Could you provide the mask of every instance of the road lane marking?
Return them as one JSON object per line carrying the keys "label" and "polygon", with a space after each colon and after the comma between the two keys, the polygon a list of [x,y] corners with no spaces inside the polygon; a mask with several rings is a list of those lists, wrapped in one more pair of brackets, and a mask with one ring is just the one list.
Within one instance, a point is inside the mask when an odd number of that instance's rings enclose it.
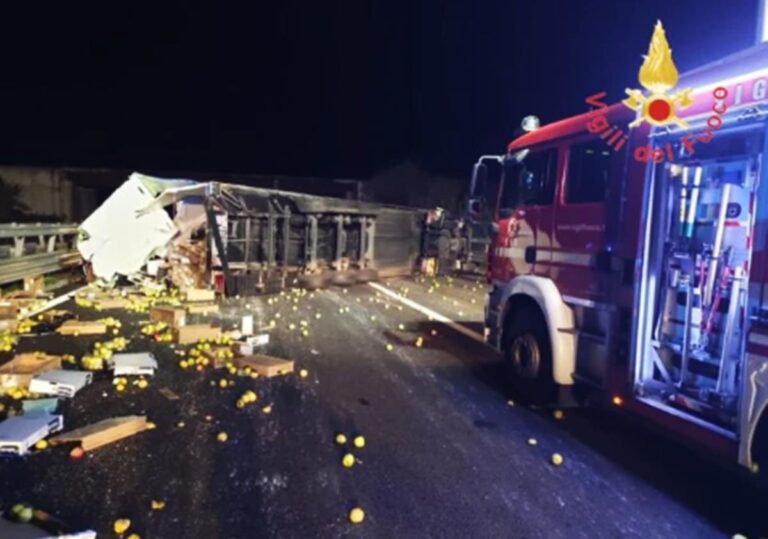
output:
{"label": "road lane marking", "polygon": [[456,331],[482,344],[486,344],[483,335],[469,329],[445,316],[401,295],[393,290],[387,287],[377,283],[369,282],[370,286],[388,296],[393,298],[407,306],[450,327]]}

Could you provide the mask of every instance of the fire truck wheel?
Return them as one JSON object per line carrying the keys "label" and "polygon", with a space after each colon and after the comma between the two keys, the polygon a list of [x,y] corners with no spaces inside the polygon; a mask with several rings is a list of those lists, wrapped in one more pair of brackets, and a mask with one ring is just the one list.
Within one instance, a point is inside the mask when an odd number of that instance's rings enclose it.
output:
{"label": "fire truck wheel", "polygon": [[546,322],[538,309],[522,308],[511,314],[504,336],[504,356],[507,373],[514,393],[518,400],[531,404],[545,404],[553,399],[555,392],[552,369],[551,347]]}

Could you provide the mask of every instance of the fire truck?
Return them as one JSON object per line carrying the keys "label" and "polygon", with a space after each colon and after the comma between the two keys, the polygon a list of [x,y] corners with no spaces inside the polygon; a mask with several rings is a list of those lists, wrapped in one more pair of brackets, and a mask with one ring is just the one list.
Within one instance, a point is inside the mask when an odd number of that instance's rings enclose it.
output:
{"label": "fire truck", "polygon": [[[493,211],[493,237],[488,252],[487,278],[490,286],[485,308],[485,339],[504,354],[514,392],[531,402],[547,402],[565,393],[597,395],[601,401],[647,418],[678,436],[753,469],[758,461],[768,462],[768,169],[762,165],[768,154],[768,46],[759,45],[682,75],[677,87],[692,88],[693,104],[678,113],[687,126],[629,127],[637,114],[621,102],[542,126],[524,120],[525,133],[510,142],[504,155],[480,157],[473,170],[469,213]],[[597,114],[627,135],[619,149],[589,128]],[[489,166],[498,167],[500,175],[488,174]],[[720,122],[709,120],[719,110]]]}

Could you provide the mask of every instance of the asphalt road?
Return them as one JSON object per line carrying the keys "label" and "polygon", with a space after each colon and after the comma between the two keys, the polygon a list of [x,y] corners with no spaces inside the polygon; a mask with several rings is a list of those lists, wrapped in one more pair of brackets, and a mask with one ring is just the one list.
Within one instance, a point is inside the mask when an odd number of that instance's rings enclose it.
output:
{"label": "asphalt road", "polygon": [[[225,376],[236,381],[235,388],[210,387],[225,375],[216,370],[200,374],[177,367],[178,357],[168,345],[152,343],[136,331],[143,316],[117,311],[102,313],[74,308],[86,320],[112,315],[124,320],[123,335],[132,339],[127,351],[154,350],[161,368],[145,391],[133,387],[117,395],[106,373],[63,406],[66,430],[116,415],[146,414],[158,428],[96,450],[77,462],[69,459],[67,448],[56,447],[23,458],[0,460],[0,509],[24,501],[84,528],[92,528],[110,538],[113,520],[127,516],[141,538],[375,537],[390,538],[616,538],[729,537],[738,532],[751,537],[768,536],[765,496],[740,474],[721,467],[623,417],[599,410],[569,409],[562,420],[553,419],[552,410],[509,406],[499,358],[483,346],[364,284],[350,288],[277,296],[227,301],[213,320],[231,329],[245,311],[254,313],[258,327],[276,321],[266,353],[292,359],[309,373],[307,379],[294,375],[255,380]],[[439,279],[439,285],[402,278],[384,284],[441,314],[477,330],[482,310],[483,286],[471,281]],[[83,354],[96,338],[46,336],[23,339],[17,349]],[[359,461],[349,470],[339,464],[346,449],[333,443],[338,432],[365,435],[366,447],[352,450]],[[247,388],[259,394],[258,404],[237,410],[235,400]],[[347,512],[356,505],[366,510],[365,522],[354,526],[347,521]],[[158,391],[166,386],[178,394],[179,400],[169,400]],[[549,463],[555,451],[565,458],[561,467]],[[166,501],[164,510],[151,511],[152,499]],[[230,436],[225,444],[214,439],[222,430]],[[301,337],[302,321],[306,322],[310,335]],[[268,416],[260,408],[267,403],[274,409]],[[414,345],[420,335],[424,346]]]}

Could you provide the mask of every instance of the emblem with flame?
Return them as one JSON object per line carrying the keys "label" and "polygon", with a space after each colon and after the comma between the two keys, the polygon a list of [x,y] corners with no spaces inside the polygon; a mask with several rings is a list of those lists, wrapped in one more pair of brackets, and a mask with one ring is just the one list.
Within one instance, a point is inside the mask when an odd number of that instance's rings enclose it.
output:
{"label": "emblem with flame", "polygon": [[629,108],[638,112],[638,116],[628,127],[634,127],[645,121],[654,126],[661,126],[672,122],[681,127],[687,127],[687,123],[676,115],[676,110],[685,108],[692,104],[691,88],[684,89],[667,96],[667,91],[673,88],[678,80],[678,72],[672,58],[671,50],[665,36],[664,30],[661,22],[657,21],[650,44],[648,52],[640,68],[638,78],[641,85],[650,92],[648,96],[644,95],[642,90],[626,88],[626,92],[629,97],[621,102]]}

